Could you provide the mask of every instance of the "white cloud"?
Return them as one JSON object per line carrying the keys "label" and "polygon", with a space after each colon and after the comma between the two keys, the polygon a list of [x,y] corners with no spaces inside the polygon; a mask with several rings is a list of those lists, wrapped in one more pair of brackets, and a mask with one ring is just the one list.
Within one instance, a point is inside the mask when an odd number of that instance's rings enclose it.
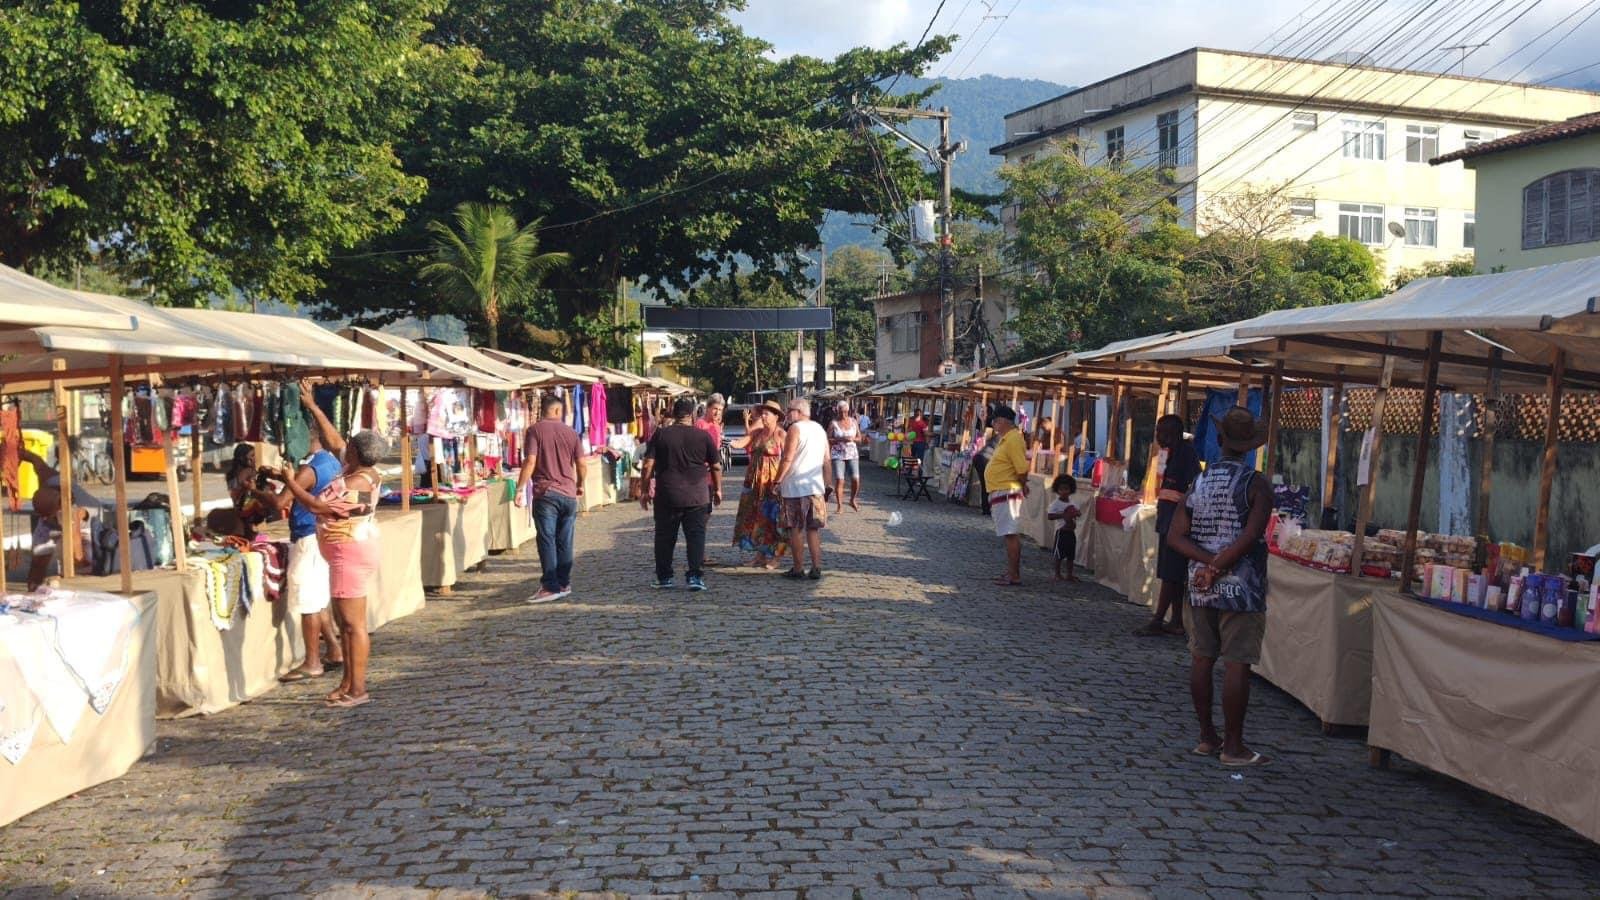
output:
{"label": "white cloud", "polygon": [[[1320,2],[1291,6],[1260,0],[1206,0],[1125,0],[1119,3],[1082,0],[948,0],[934,33],[957,33],[963,37],[950,57],[934,66],[933,74],[987,74],[1040,78],[1068,84],[1085,84],[1194,46],[1304,54],[1314,42],[1296,40],[1280,47],[1277,41],[1294,31],[1295,8],[1314,16],[1329,6]],[[778,53],[830,56],[854,46],[885,47],[897,42],[915,42],[939,3],[933,0],[748,0],[748,9],[735,17],[748,31],[774,44]],[[1528,65],[1518,80],[1538,80],[1597,61],[1592,48],[1600,43],[1600,15],[1584,24],[1589,0],[1546,0],[1495,38],[1490,34],[1510,17],[1515,4],[1502,3],[1492,9],[1505,17],[1491,24],[1462,28],[1448,42],[1436,37],[1428,46],[1491,41],[1491,46],[1473,52],[1467,62],[1467,74],[1509,78]],[[1331,33],[1313,56],[1349,50],[1367,50],[1408,12],[1423,5],[1419,0],[1389,0],[1376,15]],[[1414,52],[1383,61],[1437,68],[1460,54],[1440,52],[1418,62]],[[1466,22],[1479,10],[1491,7],[1491,0],[1462,0],[1449,6],[1448,14]],[[1331,30],[1318,23],[1302,32],[1325,37]],[[1600,66],[1586,76],[1600,81]],[[1574,25],[1579,28],[1550,50]]]}

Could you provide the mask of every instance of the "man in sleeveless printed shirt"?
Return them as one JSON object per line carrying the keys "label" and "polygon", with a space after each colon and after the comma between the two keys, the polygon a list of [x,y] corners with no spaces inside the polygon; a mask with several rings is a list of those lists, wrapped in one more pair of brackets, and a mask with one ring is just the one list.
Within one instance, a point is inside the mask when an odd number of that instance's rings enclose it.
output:
{"label": "man in sleeveless printed shirt", "polygon": [[[1169,546],[1189,559],[1189,600],[1184,616],[1192,659],[1190,689],[1200,728],[1200,742],[1192,751],[1199,755],[1219,754],[1223,765],[1233,767],[1261,765],[1268,759],[1244,745],[1243,729],[1249,694],[1251,666],[1258,662],[1265,626],[1267,553],[1264,537],[1272,505],[1272,495],[1266,479],[1245,462],[1245,455],[1265,443],[1265,428],[1247,408],[1233,407],[1217,423],[1223,458],[1199,477],[1184,503],[1175,510],[1166,538]],[[1219,737],[1212,718],[1214,665],[1219,656],[1225,665],[1223,694],[1224,732]]]}

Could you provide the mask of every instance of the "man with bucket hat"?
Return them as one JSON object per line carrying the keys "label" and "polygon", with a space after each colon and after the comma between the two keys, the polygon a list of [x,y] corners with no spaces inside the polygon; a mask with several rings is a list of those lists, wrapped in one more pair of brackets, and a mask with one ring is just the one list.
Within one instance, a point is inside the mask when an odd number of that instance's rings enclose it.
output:
{"label": "man with bucket hat", "polygon": [[[1272,506],[1272,492],[1266,480],[1246,462],[1245,455],[1266,443],[1266,428],[1248,409],[1235,406],[1216,420],[1222,457],[1199,477],[1184,504],[1175,511],[1166,539],[1169,546],[1189,559],[1189,598],[1183,617],[1192,658],[1190,689],[1200,728],[1200,743],[1191,751],[1200,756],[1218,755],[1223,766],[1244,767],[1265,764],[1268,758],[1246,747],[1242,737],[1249,694],[1251,666],[1258,662],[1265,627],[1267,556],[1265,533]],[[1223,692],[1224,731],[1219,737],[1212,715],[1214,665],[1219,656],[1225,665]]]}

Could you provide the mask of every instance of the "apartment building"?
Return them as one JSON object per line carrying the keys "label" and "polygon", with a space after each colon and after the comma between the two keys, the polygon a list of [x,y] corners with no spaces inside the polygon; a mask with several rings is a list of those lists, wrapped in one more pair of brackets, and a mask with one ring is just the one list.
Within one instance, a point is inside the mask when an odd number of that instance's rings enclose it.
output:
{"label": "apartment building", "polygon": [[1112,159],[1161,168],[1173,186],[1173,197],[1187,224],[1201,230],[1218,227],[1252,195],[1267,192],[1291,215],[1288,231],[1300,238],[1320,233],[1345,235],[1370,246],[1388,271],[1473,253],[1476,228],[1474,175],[1461,167],[1430,167],[1432,158],[1600,109],[1600,93],[1327,60],[1323,62],[1197,47],[1006,115],[1006,141],[990,150],[1010,164],[1024,164],[1042,154],[1071,150],[1092,164]]}

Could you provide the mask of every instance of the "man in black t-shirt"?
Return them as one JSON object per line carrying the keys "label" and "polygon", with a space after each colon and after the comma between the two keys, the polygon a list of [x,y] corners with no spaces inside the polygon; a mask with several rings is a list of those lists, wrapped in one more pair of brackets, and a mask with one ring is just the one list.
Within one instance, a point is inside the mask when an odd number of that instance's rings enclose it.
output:
{"label": "man in black t-shirt", "polygon": [[722,502],[719,447],[708,433],[694,425],[695,401],[682,397],[673,406],[674,422],[657,430],[647,444],[642,473],[644,485],[640,500],[642,508],[648,511],[655,496],[655,588],[670,588],[674,585],[672,560],[680,528],[685,538],[688,559],[687,584],[691,591],[706,590],[703,578],[706,527],[713,505]]}
{"label": "man in black t-shirt", "polygon": [[1156,443],[1167,451],[1167,460],[1158,495],[1156,531],[1160,538],[1157,561],[1157,575],[1161,585],[1156,608],[1150,621],[1134,633],[1140,636],[1157,636],[1163,634],[1182,634],[1182,600],[1189,578],[1187,559],[1167,545],[1166,538],[1176,508],[1183,504],[1200,472],[1199,455],[1192,443],[1185,438],[1183,419],[1176,415],[1163,415],[1156,424]]}

